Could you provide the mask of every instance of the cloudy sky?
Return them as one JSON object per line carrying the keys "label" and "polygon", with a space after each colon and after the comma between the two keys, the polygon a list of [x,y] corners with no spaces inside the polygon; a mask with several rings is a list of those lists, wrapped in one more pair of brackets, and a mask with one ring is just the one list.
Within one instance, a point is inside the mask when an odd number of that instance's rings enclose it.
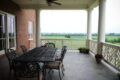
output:
{"label": "cloudy sky", "polygon": [[[86,33],[87,23],[87,11],[83,10],[43,10],[40,12],[41,18],[40,16],[41,26],[40,24],[41,28],[41,32],[43,33],[44,32],[49,33],[53,32],[51,33]],[[106,13],[106,33],[120,33],[120,7],[119,2],[120,4],[120,0],[107,0]],[[98,7],[97,7],[93,9],[92,14],[92,33],[96,33],[98,32],[97,28],[98,30]]]}

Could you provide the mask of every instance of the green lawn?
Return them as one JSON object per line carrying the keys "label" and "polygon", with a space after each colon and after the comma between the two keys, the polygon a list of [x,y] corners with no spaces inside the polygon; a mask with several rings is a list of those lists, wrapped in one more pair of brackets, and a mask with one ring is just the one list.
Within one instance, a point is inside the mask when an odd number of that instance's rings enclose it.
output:
{"label": "green lawn", "polygon": [[[41,36],[41,38],[48,39],[86,39],[86,36],[70,36],[70,38],[66,38],[65,36]],[[120,42],[114,42],[114,40],[116,40],[120,39],[120,36],[106,36],[106,42],[118,45],[120,45]],[[85,42],[73,41],[72,40],[72,45],[73,47],[71,48],[75,49],[79,47],[81,47],[85,46]],[[71,44],[71,41],[65,41],[65,44],[69,46],[70,49],[71,45],[70,47]],[[57,47],[58,45],[59,49],[62,43],[60,41],[56,41]],[[97,36],[92,36],[93,41],[94,40],[97,40]]]}

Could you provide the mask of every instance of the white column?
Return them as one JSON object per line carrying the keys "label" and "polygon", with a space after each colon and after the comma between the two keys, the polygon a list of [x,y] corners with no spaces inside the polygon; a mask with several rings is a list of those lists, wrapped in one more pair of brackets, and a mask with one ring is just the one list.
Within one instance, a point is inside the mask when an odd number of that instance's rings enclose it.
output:
{"label": "white column", "polygon": [[39,47],[41,45],[40,42],[40,10],[38,9],[36,9],[36,47]]}
{"label": "white column", "polygon": [[91,23],[92,19],[91,21],[92,15],[92,10],[88,10],[87,13],[88,14],[87,17],[88,17],[87,22],[87,39],[90,40],[92,36],[91,33]]}
{"label": "white column", "polygon": [[92,36],[91,31],[91,27],[92,27],[91,23],[92,19],[91,21],[92,15],[92,10],[88,10],[87,13],[87,38],[86,45],[88,49],[89,47],[89,40],[91,40]]}
{"label": "white column", "polygon": [[106,0],[99,0],[99,17],[98,30],[98,47],[97,52],[98,54],[102,54],[102,47],[101,42],[105,42],[105,15],[106,11],[105,13],[106,9]]}

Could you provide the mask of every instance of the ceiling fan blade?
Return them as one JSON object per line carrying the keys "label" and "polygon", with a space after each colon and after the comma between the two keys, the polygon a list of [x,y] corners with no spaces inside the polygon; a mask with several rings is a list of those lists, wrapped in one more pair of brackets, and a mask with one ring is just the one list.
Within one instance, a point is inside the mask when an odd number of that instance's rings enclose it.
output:
{"label": "ceiling fan blade", "polygon": [[51,2],[58,5],[63,5],[61,3],[55,2]]}
{"label": "ceiling fan blade", "polygon": [[53,2],[58,0],[45,0],[48,2]]}
{"label": "ceiling fan blade", "polygon": [[50,5],[51,7],[52,2],[54,4],[60,5],[62,4],[54,1],[58,1],[56,0],[46,0],[46,1],[49,7]]}

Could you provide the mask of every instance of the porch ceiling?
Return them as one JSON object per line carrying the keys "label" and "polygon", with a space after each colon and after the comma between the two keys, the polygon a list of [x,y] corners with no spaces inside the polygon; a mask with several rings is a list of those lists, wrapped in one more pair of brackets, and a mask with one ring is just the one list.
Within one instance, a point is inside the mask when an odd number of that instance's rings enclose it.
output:
{"label": "porch ceiling", "polygon": [[48,6],[46,2],[46,0],[11,0],[20,6],[22,8],[26,8],[31,9],[29,8],[33,9],[37,8],[44,9],[87,9],[91,7],[92,6],[93,7],[99,3],[97,1],[99,0],[60,0],[56,1],[59,2],[63,5],[58,6],[60,5],[56,5],[52,4],[52,6]]}

